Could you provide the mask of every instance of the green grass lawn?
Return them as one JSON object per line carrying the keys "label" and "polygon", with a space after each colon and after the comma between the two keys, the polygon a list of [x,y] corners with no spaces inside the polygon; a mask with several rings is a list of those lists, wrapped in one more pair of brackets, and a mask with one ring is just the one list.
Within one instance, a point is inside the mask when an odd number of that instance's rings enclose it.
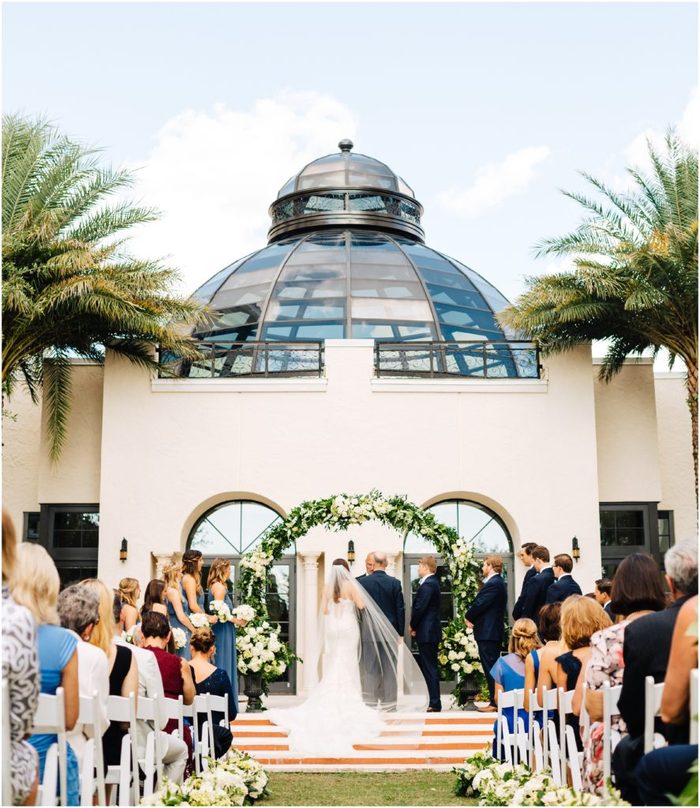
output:
{"label": "green grass lawn", "polygon": [[260,806],[446,806],[478,805],[478,800],[457,797],[452,793],[456,775],[449,772],[436,772],[424,770],[397,772],[370,772],[270,773],[269,795]]}

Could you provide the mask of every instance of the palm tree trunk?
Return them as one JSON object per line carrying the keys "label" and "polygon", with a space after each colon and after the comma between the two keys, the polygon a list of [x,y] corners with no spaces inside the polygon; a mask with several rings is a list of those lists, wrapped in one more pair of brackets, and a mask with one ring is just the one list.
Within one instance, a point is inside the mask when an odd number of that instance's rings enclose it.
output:
{"label": "palm tree trunk", "polygon": [[687,402],[690,410],[691,420],[693,461],[694,467],[695,483],[696,507],[698,503],[698,380],[697,359],[696,355],[692,360],[686,358],[687,366]]}

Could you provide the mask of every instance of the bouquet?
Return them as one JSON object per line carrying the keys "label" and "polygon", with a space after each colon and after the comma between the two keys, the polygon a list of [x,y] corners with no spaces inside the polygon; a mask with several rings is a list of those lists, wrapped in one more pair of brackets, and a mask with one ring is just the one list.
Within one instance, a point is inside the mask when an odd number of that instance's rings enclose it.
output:
{"label": "bouquet", "polygon": [[255,611],[252,607],[248,605],[243,604],[233,609],[233,617],[249,622],[254,619],[255,615]]}
{"label": "bouquet", "polygon": [[171,628],[171,635],[176,649],[179,650],[185,647],[187,640],[186,636],[185,631],[179,628]]}
{"label": "bouquet", "polygon": [[222,623],[230,622],[232,619],[231,611],[225,601],[219,600],[210,601],[209,607],[209,611],[217,617],[219,622]]}
{"label": "bouquet", "polygon": [[207,615],[202,613],[197,612],[193,612],[189,614],[189,619],[195,629],[199,628],[208,627],[210,623]]}

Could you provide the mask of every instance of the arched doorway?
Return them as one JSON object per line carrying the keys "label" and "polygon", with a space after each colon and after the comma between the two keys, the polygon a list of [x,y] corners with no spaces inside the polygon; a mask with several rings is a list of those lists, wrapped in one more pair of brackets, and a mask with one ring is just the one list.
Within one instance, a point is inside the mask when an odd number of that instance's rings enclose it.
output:
{"label": "arched doorway", "polygon": [[[475,547],[477,558],[481,560],[491,553],[501,555],[504,563],[503,576],[507,584],[509,604],[514,604],[514,559],[512,539],[504,521],[493,511],[483,504],[465,499],[447,499],[426,508],[442,523],[451,527]],[[438,575],[441,591],[441,621],[444,628],[454,617],[455,612],[448,567],[431,542],[423,537],[409,532],[404,540],[403,569],[403,588],[407,615],[410,615],[414,596],[419,586],[418,563],[422,556],[430,554],[435,555],[438,561]],[[413,653],[417,654],[416,640],[411,640]]]}
{"label": "arched doorway", "polygon": [[[202,582],[205,587],[209,567],[214,558],[228,558],[231,562],[231,577],[229,588],[235,603],[235,584],[239,575],[239,566],[242,555],[256,548],[270,528],[282,521],[283,517],[272,508],[254,500],[230,500],[218,504],[199,517],[188,536],[187,549],[201,550],[204,557]],[[280,638],[294,648],[296,644],[295,576],[296,569],[294,548],[292,551],[275,562],[268,575],[266,594],[267,607],[270,620],[280,625]],[[281,677],[270,685],[271,692],[296,693],[296,666],[291,666]]]}

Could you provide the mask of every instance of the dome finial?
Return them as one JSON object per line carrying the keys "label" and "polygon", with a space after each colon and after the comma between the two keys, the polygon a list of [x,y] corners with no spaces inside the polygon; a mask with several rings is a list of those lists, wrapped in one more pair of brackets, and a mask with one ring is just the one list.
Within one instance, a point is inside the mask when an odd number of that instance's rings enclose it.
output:
{"label": "dome finial", "polygon": [[354,143],[349,139],[343,139],[337,144],[341,152],[349,153],[353,149]]}

